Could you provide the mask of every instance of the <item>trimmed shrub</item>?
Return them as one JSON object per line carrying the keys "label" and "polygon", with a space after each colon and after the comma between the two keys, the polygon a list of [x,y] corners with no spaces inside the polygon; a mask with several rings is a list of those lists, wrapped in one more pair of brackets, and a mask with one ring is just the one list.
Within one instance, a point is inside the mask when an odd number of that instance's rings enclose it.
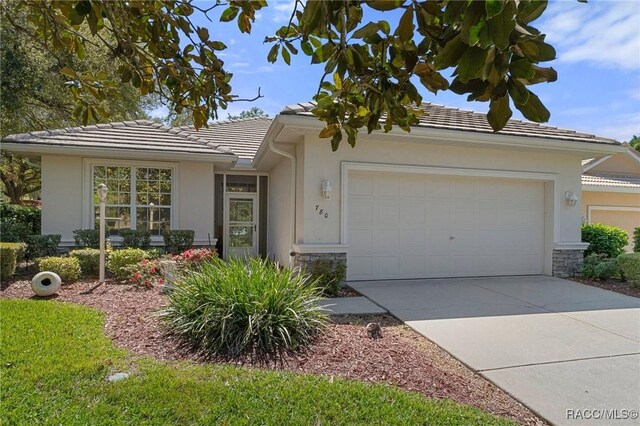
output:
{"label": "trimmed shrub", "polygon": [[183,252],[178,255],[174,256],[173,259],[188,268],[193,268],[197,267],[204,262],[210,261],[214,257],[216,256],[216,251],[204,248],[198,249],[190,249]]}
{"label": "trimmed shrub", "polygon": [[99,275],[99,259],[100,253],[99,249],[88,248],[84,249],[77,249],[70,252],[70,256],[77,259],[79,263],[81,270],[83,276],[90,277],[94,277]]}
{"label": "trimmed shrub", "polygon": [[137,264],[148,258],[147,252],[141,249],[135,248],[127,248],[123,249],[115,250],[110,253],[107,265],[107,269],[117,278],[122,280],[130,278],[130,272],[129,267]]}
{"label": "trimmed shrub", "polygon": [[603,255],[605,255],[610,258],[614,258],[625,252],[624,249],[628,242],[628,237],[626,231],[618,227],[598,223],[594,224],[583,224],[581,229],[582,235],[582,241],[590,244],[585,253],[585,257],[593,253]]}
{"label": "trimmed shrub", "polygon": [[184,344],[199,350],[206,355],[235,358],[245,356],[261,360],[273,359],[285,353],[306,347],[316,333],[322,329],[326,322],[326,317],[319,305],[320,293],[315,285],[309,285],[308,277],[286,268],[281,269],[271,261],[257,259],[241,260],[235,259],[225,262],[216,257],[202,264],[199,270],[188,273],[177,279],[173,291],[168,293],[168,305],[160,312],[160,316],[170,331],[183,340]]}
{"label": "trimmed shrub", "polygon": [[29,259],[33,259],[48,256],[55,256],[57,253],[57,249],[61,239],[61,235],[57,234],[51,234],[47,235],[31,235],[26,238],[27,246],[27,255]]}
{"label": "trimmed shrub", "polygon": [[24,242],[28,236],[32,233],[31,227],[25,223],[16,222],[15,220],[2,218],[0,221],[0,239],[4,242]]}
{"label": "trimmed shrub", "polygon": [[636,227],[638,228],[634,228],[634,244],[633,251],[636,252],[640,252],[640,227]]}
{"label": "trimmed shrub", "polygon": [[593,253],[585,258],[582,265],[581,276],[585,278],[597,279],[605,281],[614,278],[618,278],[621,274],[617,259],[610,259],[605,256]]}
{"label": "trimmed shrub", "polygon": [[347,267],[345,261],[339,261],[333,262],[329,260],[323,259],[316,261],[310,271],[311,277],[321,290],[324,296],[336,296],[343,281],[345,280]]}
{"label": "trimmed shrub", "polygon": [[194,241],[194,230],[163,230],[163,236],[165,247],[166,252],[172,254],[177,254],[183,252],[188,249],[193,245]]}
{"label": "trimmed shrub", "polygon": [[5,203],[0,203],[0,237],[3,242],[24,242],[27,235],[38,234],[41,232],[41,210],[37,208]]}
{"label": "trimmed shrub", "polygon": [[627,281],[635,287],[640,288],[640,253],[628,253],[622,255],[617,258],[618,262],[621,272],[623,279]]}
{"label": "trimmed shrub", "polygon": [[129,283],[138,287],[151,288],[155,285],[159,285],[164,283],[162,267],[162,260],[158,259],[151,260],[145,259],[140,263],[126,267],[129,275]]}
{"label": "trimmed shrub", "polygon": [[16,266],[23,258],[25,250],[25,243],[0,242],[0,279],[3,281],[10,279],[15,274]]}
{"label": "trimmed shrub", "polygon": [[100,238],[100,234],[99,229],[79,229],[73,231],[75,243],[76,246],[80,248],[99,248]]}
{"label": "trimmed shrub", "polygon": [[150,245],[150,231],[126,230],[120,230],[119,233],[123,239],[122,243],[122,247],[127,248],[135,248],[148,249]]}
{"label": "trimmed shrub", "polygon": [[81,275],[81,268],[78,259],[74,257],[43,257],[37,260],[39,271],[48,271],[53,272],[59,275],[63,284],[73,283],[79,279]]}

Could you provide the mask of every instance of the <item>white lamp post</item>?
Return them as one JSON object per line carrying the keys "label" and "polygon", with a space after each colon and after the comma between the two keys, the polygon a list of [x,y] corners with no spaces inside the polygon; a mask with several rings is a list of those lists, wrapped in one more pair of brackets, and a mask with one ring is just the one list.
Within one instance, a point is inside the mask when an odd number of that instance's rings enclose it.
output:
{"label": "white lamp post", "polygon": [[100,251],[99,256],[99,280],[102,284],[105,280],[105,209],[106,198],[108,189],[104,182],[97,186],[97,192],[100,201],[99,218],[100,245],[99,247]]}

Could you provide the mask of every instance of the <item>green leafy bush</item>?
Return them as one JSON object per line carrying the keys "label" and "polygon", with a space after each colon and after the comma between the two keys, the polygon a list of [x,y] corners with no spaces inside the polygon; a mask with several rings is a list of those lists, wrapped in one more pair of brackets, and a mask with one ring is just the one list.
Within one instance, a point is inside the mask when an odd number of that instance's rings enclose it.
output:
{"label": "green leafy bush", "polygon": [[0,239],[4,242],[24,242],[28,236],[32,233],[31,229],[29,225],[25,223],[16,222],[15,220],[1,218],[0,221]]}
{"label": "green leafy bush", "polygon": [[623,278],[634,286],[640,288],[640,253],[628,253],[622,255],[617,258],[618,262]]}
{"label": "green leafy bush", "polygon": [[37,260],[39,271],[48,271],[53,272],[60,276],[63,284],[73,283],[79,279],[81,275],[81,268],[78,259],[74,257],[43,257]]}
{"label": "green leafy bush", "polygon": [[40,233],[41,225],[41,210],[34,207],[29,207],[5,203],[0,203],[0,237],[3,242],[24,242],[27,236]]}
{"label": "green leafy bush", "polygon": [[99,248],[100,238],[100,234],[99,229],[79,229],[73,231],[74,235],[75,245],[80,248]]}
{"label": "green leafy bush", "polygon": [[626,231],[618,227],[598,223],[594,224],[588,224],[582,225],[582,241],[590,244],[585,253],[585,257],[593,253],[598,254],[605,255],[610,258],[614,258],[623,253],[624,249],[628,242],[628,237]]}
{"label": "green leafy bush", "polygon": [[171,332],[183,340],[185,344],[197,349],[210,356],[231,357],[247,356],[264,360],[307,346],[315,334],[323,328],[327,319],[318,304],[320,293],[316,286],[308,284],[308,277],[286,268],[282,270],[272,262],[257,259],[241,260],[235,259],[225,262],[216,257],[202,264],[199,270],[190,272],[177,279],[173,291],[168,293],[168,305],[159,314]]}
{"label": "green leafy bush", "polygon": [[110,273],[112,273],[117,279],[128,279],[130,276],[130,272],[129,267],[137,264],[148,258],[148,255],[146,251],[138,248],[127,248],[123,249],[115,250],[110,253],[107,266]]}
{"label": "green leafy bush", "polygon": [[10,279],[15,274],[16,266],[23,258],[26,247],[24,243],[0,242],[0,279],[3,281]]}
{"label": "green leafy bush", "polygon": [[183,252],[188,249],[193,245],[194,239],[194,230],[163,230],[163,236],[165,247],[166,253],[177,254]]}
{"label": "green leafy bush", "polygon": [[148,249],[150,245],[150,232],[141,230],[120,230],[119,233],[123,239],[122,243],[122,247],[129,248],[135,248]]}
{"label": "green leafy bush", "polygon": [[333,261],[322,259],[317,261],[316,261],[310,271],[311,277],[321,290],[324,295],[331,296],[336,296],[342,283],[346,277],[346,271],[347,267],[344,261]]}
{"label": "green leafy bush", "polygon": [[[99,261],[100,253],[99,249],[88,248],[84,249],[77,249],[70,252],[70,256],[75,258],[78,260],[81,270],[83,276],[90,277],[94,277],[99,275]],[[105,258],[106,261],[106,255]]]}
{"label": "green leafy bush", "polygon": [[61,239],[61,235],[57,234],[50,234],[46,235],[31,235],[26,238],[27,246],[27,255],[29,259],[33,259],[48,256],[55,256],[57,253],[57,249]]}
{"label": "green leafy bush", "polygon": [[634,246],[633,251],[636,252],[640,252],[640,227],[636,227],[638,228],[634,228]]}
{"label": "green leafy bush", "polygon": [[581,276],[585,278],[604,280],[605,281],[614,278],[620,277],[620,269],[616,258],[612,259],[606,257],[606,256],[593,253],[584,259],[581,271]]}

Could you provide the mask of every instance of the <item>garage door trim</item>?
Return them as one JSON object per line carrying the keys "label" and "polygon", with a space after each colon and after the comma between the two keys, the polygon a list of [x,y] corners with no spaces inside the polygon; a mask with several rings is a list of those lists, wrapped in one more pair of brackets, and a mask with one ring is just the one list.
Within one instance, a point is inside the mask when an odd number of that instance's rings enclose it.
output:
{"label": "garage door trim", "polygon": [[545,242],[543,246],[543,269],[545,274],[550,273],[551,267],[551,257],[554,245],[557,240],[558,206],[559,201],[558,174],[553,173],[488,169],[459,168],[451,167],[403,165],[376,163],[341,162],[341,205],[340,234],[341,242],[345,247],[349,246],[348,236],[349,232],[348,225],[349,175],[351,171],[400,173],[434,175],[458,177],[473,177],[496,178],[516,180],[536,181],[545,183],[544,196],[546,206],[544,213],[544,222],[543,229]]}

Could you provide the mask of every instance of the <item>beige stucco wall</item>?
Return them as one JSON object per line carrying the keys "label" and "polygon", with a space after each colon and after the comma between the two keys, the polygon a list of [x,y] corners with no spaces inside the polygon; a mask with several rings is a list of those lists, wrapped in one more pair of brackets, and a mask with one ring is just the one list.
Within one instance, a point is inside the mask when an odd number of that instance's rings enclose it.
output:
{"label": "beige stucco wall", "polygon": [[291,161],[283,157],[271,170],[269,176],[268,228],[267,233],[267,250],[270,257],[283,264],[288,265],[291,245]]}
{"label": "beige stucco wall", "polygon": [[[556,243],[580,243],[581,208],[568,207],[564,199],[566,191],[573,191],[580,195],[581,156],[574,154],[546,151],[524,151],[504,149],[473,148],[420,141],[376,139],[362,135],[355,149],[344,142],[336,153],[332,152],[328,140],[311,135],[306,137],[303,150],[305,166],[302,172],[304,183],[298,181],[299,224],[296,239],[298,244],[341,244],[342,206],[341,194],[342,162],[389,164],[525,172],[551,174],[555,176],[555,183],[551,181],[545,184],[545,271],[549,274],[553,248]],[[330,201],[323,199],[320,192],[320,184],[323,179],[330,180],[333,190]]]}
{"label": "beige stucco wall", "polygon": [[[303,208],[304,231],[298,238],[299,242],[310,243],[340,243],[341,205],[341,165],[342,161],[408,165],[549,173],[557,175],[557,188],[554,195],[557,208],[556,243],[580,242],[581,209],[568,207],[563,199],[566,191],[580,192],[581,158],[577,155],[573,155],[551,152],[541,152],[474,148],[401,141],[383,141],[362,137],[354,149],[343,143],[337,153],[332,153],[328,140],[322,140],[309,136],[305,143],[306,166],[304,170],[305,187]],[[322,179],[329,179],[334,189],[331,199],[325,200],[321,198],[319,187]],[[328,218],[318,214],[314,208],[318,205],[330,214]],[[553,196],[548,202],[553,203]]]}
{"label": "beige stucco wall", "polygon": [[[640,226],[640,193],[591,192],[586,191],[582,193],[582,216],[585,222],[592,223],[603,223],[620,227],[626,231],[629,237],[629,243],[625,250],[631,251],[633,246],[633,229]],[[625,210],[607,210],[606,207],[621,207]],[[591,214],[589,214],[589,207],[591,206]]]}
{"label": "beige stucco wall", "polygon": [[588,171],[588,173],[597,173],[618,175],[622,174],[627,175],[636,175],[640,174],[640,166],[637,161],[633,160],[627,153],[620,153],[612,156],[608,159],[595,166]]}
{"label": "beige stucco wall", "polygon": [[73,230],[82,228],[83,224],[82,214],[83,210],[82,202],[83,184],[83,162],[81,157],[67,156],[41,156],[42,202],[42,234],[60,234],[62,238],[61,245],[74,245]]}
{"label": "beige stucco wall", "polygon": [[[42,220],[42,233],[62,234],[62,246],[74,245],[73,230],[91,227],[92,222],[89,205],[83,192],[90,186],[87,163],[95,160],[74,156],[42,156],[42,199],[43,203]],[[170,163],[162,162],[175,166],[177,171],[177,211],[174,215],[174,221],[177,228],[195,230],[195,244],[208,244],[208,235],[210,232],[213,244],[214,232],[213,216],[214,206],[213,184],[214,178],[214,164],[204,162],[180,162]],[[133,160],[113,160],[114,164]]]}

